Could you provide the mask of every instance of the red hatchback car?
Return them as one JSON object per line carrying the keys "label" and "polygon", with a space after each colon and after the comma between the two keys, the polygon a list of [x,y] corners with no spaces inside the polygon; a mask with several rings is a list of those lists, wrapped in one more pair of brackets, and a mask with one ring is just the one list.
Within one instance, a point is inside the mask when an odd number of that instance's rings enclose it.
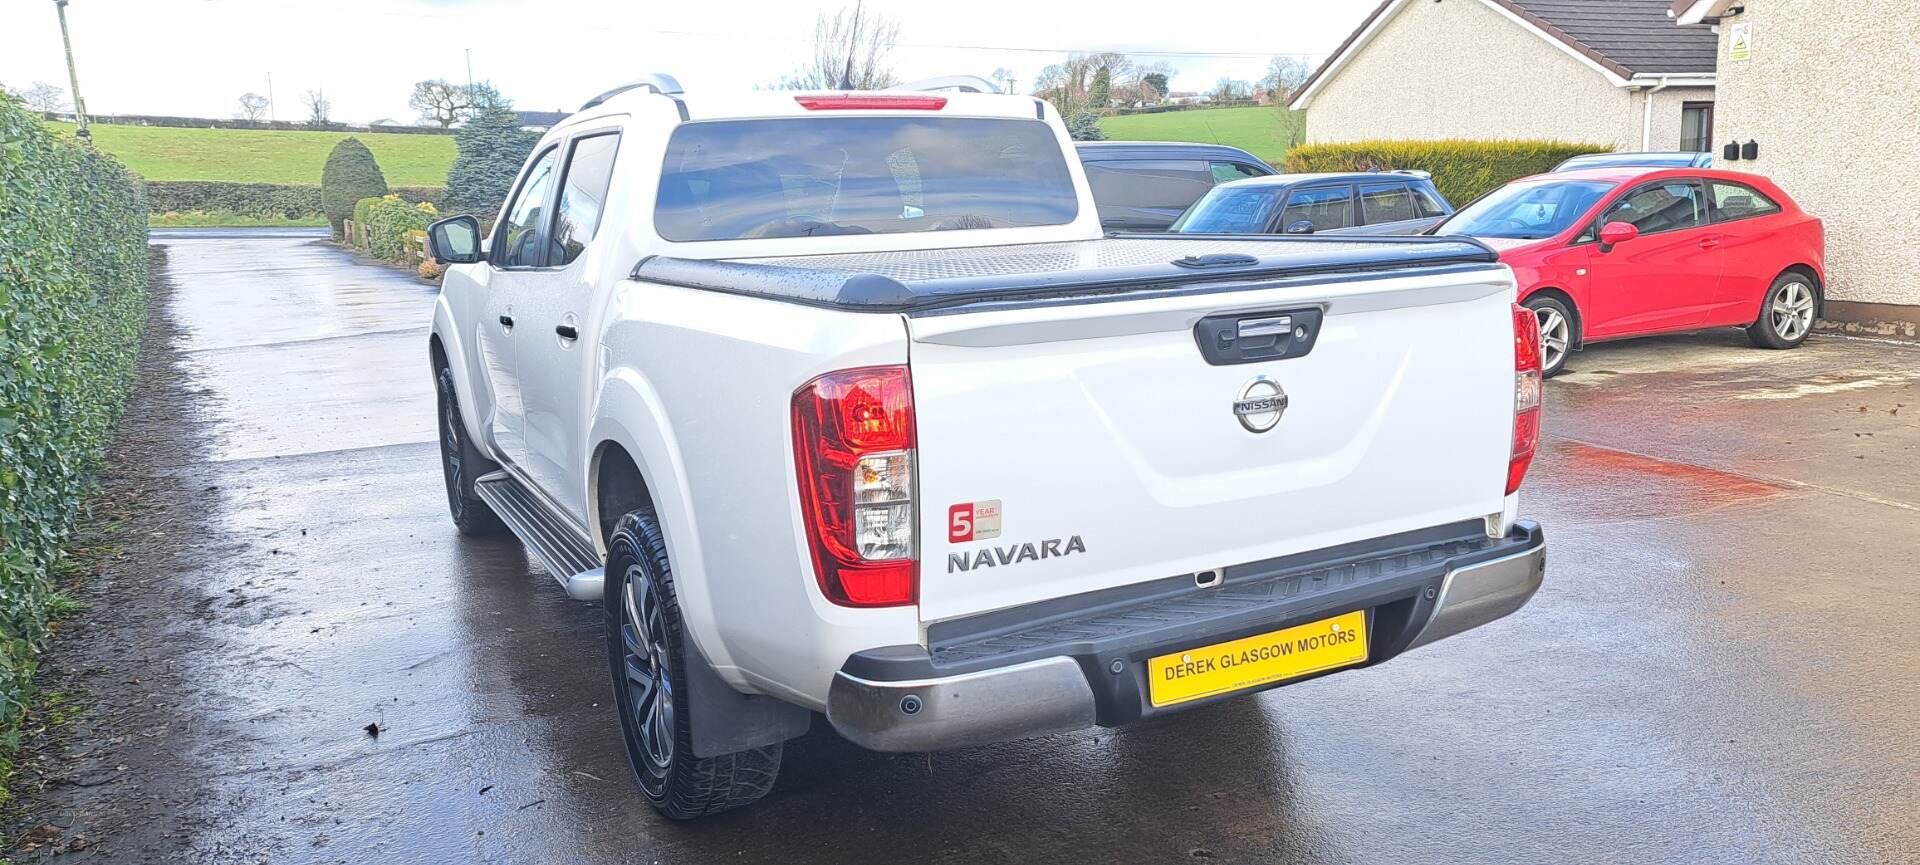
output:
{"label": "red hatchback car", "polygon": [[1792,348],[1804,341],[1821,309],[1824,276],[1824,232],[1820,220],[1805,213],[1773,183],[1760,176],[1708,169],[1623,167],[1571,171],[1519,179],[1462,208],[1431,233],[1472,236],[1492,246],[1515,272],[1522,304],[1534,310],[1541,324],[1546,375],[1563,370],[1570,352],[1589,342],[1720,326],[1742,326],[1757,347]]}

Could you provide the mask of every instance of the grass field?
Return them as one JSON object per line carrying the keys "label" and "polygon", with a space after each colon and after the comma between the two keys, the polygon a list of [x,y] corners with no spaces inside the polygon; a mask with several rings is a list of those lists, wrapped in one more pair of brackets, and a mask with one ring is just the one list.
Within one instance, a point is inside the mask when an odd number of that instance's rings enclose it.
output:
{"label": "grass field", "polygon": [[[318,185],[327,154],[339,139],[357,137],[372,151],[390,186],[442,186],[455,154],[452,136],[439,135],[182,128],[95,124],[91,129],[96,145],[148,180],[193,180]],[[49,127],[71,133],[73,124],[49,123]]]}
{"label": "grass field", "polygon": [[1298,112],[1285,112],[1276,107],[1255,106],[1234,108],[1206,109],[1107,117],[1098,123],[1110,140],[1182,141],[1223,144],[1243,148],[1278,168],[1284,160],[1285,150],[1301,136],[1305,118]]}

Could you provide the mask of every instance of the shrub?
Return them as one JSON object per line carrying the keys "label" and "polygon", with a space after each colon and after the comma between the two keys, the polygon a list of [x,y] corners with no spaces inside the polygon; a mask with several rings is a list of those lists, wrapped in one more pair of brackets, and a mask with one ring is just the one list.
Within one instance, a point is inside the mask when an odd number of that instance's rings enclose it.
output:
{"label": "shrub", "polygon": [[147,186],[150,208],[156,212],[226,212],[264,219],[278,218],[297,219],[314,216],[322,213],[320,186],[206,181],[149,181]]}
{"label": "shrub", "polygon": [[1452,140],[1374,141],[1302,145],[1288,151],[1284,169],[1290,173],[1411,169],[1429,171],[1440,192],[1458,207],[1513,179],[1549,171],[1558,163],[1573,156],[1609,150],[1601,146],[1541,140]]}
{"label": "shrub", "polygon": [[1077,141],[1098,141],[1106,139],[1106,134],[1098,124],[1099,117],[1088,111],[1081,111],[1066,122],[1071,139]]}
{"label": "shrub", "polygon": [[52,134],[10,97],[0,96],[0,734],[15,728],[43,638],[54,584],[50,575],[96,473],[134,377],[134,363],[145,315],[147,200],[138,179],[112,158]]}
{"label": "shrub", "polygon": [[355,204],[362,198],[385,196],[389,191],[384,177],[370,151],[356,138],[348,137],[340,141],[332,150],[323,168],[321,188],[322,211],[331,225],[336,238],[342,237],[343,221],[352,215]]}
{"label": "shrub", "polygon": [[504,107],[492,107],[480,111],[455,134],[457,156],[449,171],[445,196],[445,209],[451,212],[474,214],[487,223],[498,213],[517,174],[539,138],[539,134],[521,130],[518,114]]}
{"label": "shrub", "polygon": [[431,203],[437,212],[445,209],[445,201],[446,191],[445,187],[431,186],[399,186],[391,188],[391,192],[400,196],[402,200],[412,204]]}
{"label": "shrub", "polygon": [[[390,261],[405,261],[408,256],[407,238],[412,232],[424,231],[427,226],[438,217],[438,211],[429,203],[410,204],[397,195],[391,194],[380,198],[363,200],[367,210],[364,220],[369,253],[376,257]],[[356,216],[357,223],[363,217]]]}

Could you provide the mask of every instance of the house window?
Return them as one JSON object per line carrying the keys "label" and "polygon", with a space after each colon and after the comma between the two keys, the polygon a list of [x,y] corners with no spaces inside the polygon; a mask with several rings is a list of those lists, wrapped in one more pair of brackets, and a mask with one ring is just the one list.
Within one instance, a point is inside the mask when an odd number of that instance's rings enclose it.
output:
{"label": "house window", "polygon": [[1691,152],[1707,152],[1711,150],[1713,126],[1713,102],[1688,102],[1683,104],[1682,113],[1680,150]]}

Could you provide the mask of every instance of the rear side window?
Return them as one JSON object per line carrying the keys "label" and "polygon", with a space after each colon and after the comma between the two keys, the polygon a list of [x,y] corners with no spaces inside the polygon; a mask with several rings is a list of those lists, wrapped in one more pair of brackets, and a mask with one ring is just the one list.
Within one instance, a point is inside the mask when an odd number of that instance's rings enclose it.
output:
{"label": "rear side window", "polygon": [[1309,222],[1315,232],[1354,226],[1353,205],[1350,186],[1334,187],[1302,190],[1292,193],[1279,223],[1283,231],[1289,231],[1299,222]]}
{"label": "rear side window", "polygon": [[688,123],[677,128],[669,142],[655,209],[656,230],[667,241],[693,241],[910,232],[1066,224],[1078,216],[1078,201],[1065,159],[1051,129],[1038,120],[919,117],[801,117]]}
{"label": "rear side window", "polygon": [[1434,189],[1415,184],[1412,188],[1415,200],[1415,205],[1422,217],[1446,216],[1449,211],[1449,205],[1438,194]]}
{"label": "rear side window", "polygon": [[560,194],[548,263],[552,265],[565,265],[575,260],[595,235],[606,201],[618,138],[614,133],[577,139],[572,146]]}
{"label": "rear side window", "polygon": [[1266,176],[1266,172],[1260,171],[1251,166],[1239,163],[1219,162],[1210,162],[1209,166],[1215,183],[1225,183],[1255,177]]}
{"label": "rear side window", "polygon": [[1706,224],[1706,206],[1699,186],[1693,182],[1675,181],[1662,183],[1634,191],[1610,207],[1597,223],[1601,225],[1616,221],[1634,224],[1643,235],[1697,227]]}
{"label": "rear side window", "polygon": [[1364,224],[1375,224],[1411,220],[1419,217],[1412,197],[1405,183],[1375,183],[1360,185],[1359,190]]}
{"label": "rear side window", "polygon": [[1133,160],[1087,162],[1084,166],[1096,202],[1103,207],[1182,210],[1200,198],[1215,185],[1215,175],[1208,163],[1198,160]]}
{"label": "rear side window", "polygon": [[1744,184],[1713,180],[1710,184],[1715,220],[1724,222],[1781,212],[1781,206],[1759,191]]}
{"label": "rear side window", "polygon": [[501,267],[539,267],[543,265],[542,250],[538,240],[539,228],[553,182],[557,163],[558,149],[549,149],[538,158],[526,175],[521,188],[499,230],[501,243],[498,262]]}

